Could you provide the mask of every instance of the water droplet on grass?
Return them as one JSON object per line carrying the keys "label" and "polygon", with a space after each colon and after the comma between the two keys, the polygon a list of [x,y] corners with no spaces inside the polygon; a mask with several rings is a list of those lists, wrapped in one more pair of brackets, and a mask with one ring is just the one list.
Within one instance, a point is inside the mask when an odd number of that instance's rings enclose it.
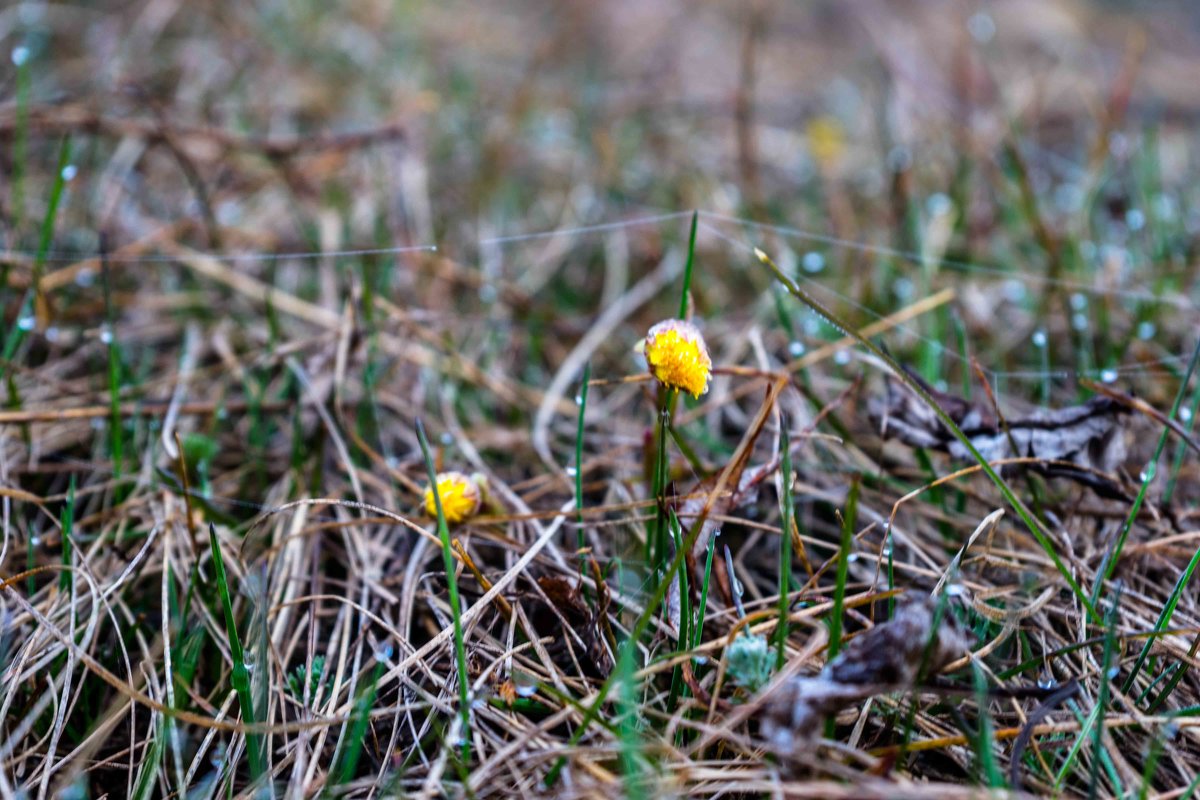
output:
{"label": "water droplet on grass", "polygon": [[803,355],[806,350],[805,345],[799,341],[791,341],[788,346],[788,351],[791,357],[797,358]]}
{"label": "water droplet on grass", "polygon": [[804,270],[809,273],[817,273],[822,271],[825,266],[825,258],[820,252],[810,251],[804,255],[801,263]]}
{"label": "water droplet on grass", "polygon": [[953,202],[949,196],[944,193],[938,192],[929,196],[926,201],[926,210],[929,215],[935,217],[948,213],[953,209]]}
{"label": "water droplet on grass", "polygon": [[578,475],[578,471],[577,467],[573,466],[569,466],[565,469],[568,476],[574,477]]}
{"label": "water droplet on grass", "polygon": [[996,25],[994,20],[990,14],[981,11],[971,16],[967,22],[967,28],[972,38],[981,44],[985,44],[991,41],[994,37],[996,33]]}
{"label": "water droplet on grass", "polygon": [[1089,321],[1087,315],[1081,312],[1076,312],[1072,317],[1072,327],[1078,331],[1084,331],[1088,329],[1089,325]]}
{"label": "water droplet on grass", "polygon": [[1154,323],[1148,320],[1140,322],[1137,328],[1137,335],[1140,340],[1148,340],[1153,338],[1156,332],[1156,327]]}
{"label": "water droplet on grass", "polygon": [[73,180],[77,174],[77,167],[73,164],[69,164],[64,166],[61,172],[62,179],[66,182]]}
{"label": "water droplet on grass", "polygon": [[1036,330],[1032,335],[1032,342],[1035,347],[1044,348],[1047,343],[1047,338],[1045,332],[1041,330]]}
{"label": "water droplet on grass", "polygon": [[28,332],[32,330],[35,326],[35,318],[31,315],[24,315],[19,318],[17,322],[17,326],[20,330]]}
{"label": "water droplet on grass", "polygon": [[105,344],[111,344],[113,341],[113,334],[110,328],[106,325],[100,329],[99,336],[100,341]]}
{"label": "water droplet on grass", "polygon": [[454,439],[453,435],[449,432],[443,432],[440,437],[440,441],[442,445],[446,446],[450,446],[454,443]]}
{"label": "water droplet on grass", "polygon": [[1118,378],[1118,372],[1114,369],[1106,369],[1101,371],[1100,375],[1100,379],[1103,383],[1110,384],[1115,382]]}
{"label": "water droplet on grass", "polygon": [[16,46],[11,53],[11,59],[13,64],[19,67],[24,65],[27,61],[29,56],[29,49],[24,46]]}

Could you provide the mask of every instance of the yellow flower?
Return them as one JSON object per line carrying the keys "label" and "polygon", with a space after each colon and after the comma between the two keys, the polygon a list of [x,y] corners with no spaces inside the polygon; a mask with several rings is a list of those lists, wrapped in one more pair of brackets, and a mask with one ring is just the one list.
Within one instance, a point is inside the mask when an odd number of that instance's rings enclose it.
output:
{"label": "yellow flower", "polygon": [[[482,477],[469,476],[457,471],[438,473],[436,484],[444,515],[448,524],[456,524],[464,521],[478,513],[482,506],[484,497]],[[436,518],[437,512],[433,488],[428,486],[424,493],[424,505],[429,516]]]}
{"label": "yellow flower", "polygon": [[697,398],[707,391],[712,365],[705,343],[698,329],[687,321],[673,319],[660,322],[651,328],[643,344],[643,349],[651,374],[667,387],[688,391]]}
{"label": "yellow flower", "polygon": [[825,115],[814,118],[808,125],[806,131],[809,151],[815,161],[824,169],[833,168],[840,160],[845,150],[845,132],[839,121],[834,116]]}

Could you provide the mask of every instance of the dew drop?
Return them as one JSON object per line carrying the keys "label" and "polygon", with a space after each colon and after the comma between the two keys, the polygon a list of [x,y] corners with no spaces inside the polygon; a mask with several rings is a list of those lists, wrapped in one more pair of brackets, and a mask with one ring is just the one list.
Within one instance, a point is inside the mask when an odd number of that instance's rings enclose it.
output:
{"label": "dew drop", "polygon": [[1120,667],[1114,666],[1108,670],[1107,675],[1110,680],[1116,679],[1120,673]]}
{"label": "dew drop", "polygon": [[578,471],[577,467],[573,466],[567,466],[566,469],[566,474],[569,476],[574,477],[578,475]]}
{"label": "dew drop", "polygon": [[851,360],[851,355],[849,350],[841,350],[835,354],[834,359],[835,363],[843,366],[849,364]]}
{"label": "dew drop", "polygon": [[19,318],[17,322],[17,326],[20,330],[28,332],[32,330],[35,326],[35,318],[31,315],[24,315]]}
{"label": "dew drop", "polygon": [[1191,420],[1193,414],[1191,409],[1185,407],[1179,409],[1179,416],[1182,421],[1187,422]]}
{"label": "dew drop", "polygon": [[926,211],[930,216],[935,217],[943,215],[950,212],[953,207],[953,202],[949,196],[944,193],[938,192],[931,195],[926,201]]}
{"label": "dew drop", "polygon": [[1089,321],[1087,315],[1081,312],[1076,312],[1072,317],[1072,327],[1078,331],[1084,331],[1088,329],[1089,325]]}
{"label": "dew drop", "polygon": [[577,393],[574,398],[575,405],[583,406],[584,399],[582,393]]}
{"label": "dew drop", "polygon": [[1072,309],[1076,311],[1081,311],[1087,308],[1088,304],[1088,298],[1082,293],[1076,292],[1071,294],[1069,302]]}
{"label": "dew drop", "polygon": [[707,664],[709,660],[707,656],[699,655],[693,658],[694,663],[699,666],[702,666]]}
{"label": "dew drop", "polygon": [[29,56],[29,49],[24,46],[16,46],[11,53],[11,59],[13,64],[19,67],[24,65],[27,61]]}
{"label": "dew drop", "polygon": [[1038,678],[1037,684],[1040,689],[1047,690],[1054,689],[1058,685],[1057,681],[1052,678]]}
{"label": "dew drop", "polygon": [[1044,348],[1047,343],[1046,333],[1039,329],[1032,334],[1032,342],[1035,347]]}
{"label": "dew drop", "polygon": [[1106,369],[1101,371],[1100,378],[1103,383],[1110,384],[1115,382],[1118,378],[1118,372],[1114,369]]}
{"label": "dew drop", "polygon": [[49,326],[44,333],[46,340],[51,343],[55,343],[59,341],[61,334],[60,329],[56,326]]}
{"label": "dew drop", "polygon": [[1139,474],[1139,479],[1143,482],[1148,482],[1154,479],[1156,472],[1156,466],[1155,462],[1149,462],[1143,470]]}
{"label": "dew drop", "polygon": [[440,437],[440,441],[443,446],[449,446],[454,443],[454,439],[451,433],[447,432],[442,433]]}
{"label": "dew drop", "polygon": [[521,697],[526,698],[533,696],[537,690],[537,686],[534,684],[530,684],[526,685],[516,685],[516,694]]}
{"label": "dew drop", "polygon": [[1149,340],[1153,338],[1156,332],[1156,327],[1154,323],[1148,320],[1140,322],[1137,328],[1137,335],[1140,340]]}
{"label": "dew drop", "polygon": [[908,148],[901,145],[897,145],[891,149],[887,155],[887,165],[891,172],[903,172],[908,170],[912,164],[912,155]]}
{"label": "dew drop", "polygon": [[95,281],[95,274],[93,270],[89,269],[82,269],[75,275],[75,282],[77,286],[85,288],[92,286]]}
{"label": "dew drop", "polygon": [[996,31],[996,25],[994,20],[991,15],[985,12],[978,12],[970,17],[967,22],[967,28],[972,38],[981,44],[985,44],[989,42],[994,38]]}
{"label": "dew drop", "polygon": [[806,349],[803,343],[797,340],[789,343],[788,348],[789,355],[794,358],[800,357],[805,353]]}
{"label": "dew drop", "polygon": [[113,341],[113,334],[110,328],[107,325],[102,327],[99,333],[99,338],[102,343],[107,344],[111,344]]}
{"label": "dew drop", "polygon": [[1145,226],[1146,218],[1145,214],[1142,210],[1135,208],[1131,208],[1126,213],[1126,224],[1130,231],[1139,231]]}
{"label": "dew drop", "polygon": [[804,270],[809,273],[817,273],[822,271],[825,267],[825,259],[822,253],[815,251],[810,251],[804,255],[801,263]]}
{"label": "dew drop", "polygon": [[36,547],[40,546],[41,541],[39,536],[34,535],[30,537],[29,541],[29,545],[36,548]]}
{"label": "dew drop", "polygon": [[375,660],[382,663],[387,663],[393,655],[393,646],[389,643],[385,642],[379,644],[374,651]]}
{"label": "dew drop", "polygon": [[73,180],[76,176],[78,171],[76,165],[73,164],[69,164],[64,166],[61,172],[62,179],[66,182]]}
{"label": "dew drop", "polygon": [[1006,298],[1009,302],[1018,303],[1025,299],[1027,292],[1025,284],[1018,280],[1012,279],[1004,282],[1003,291]]}

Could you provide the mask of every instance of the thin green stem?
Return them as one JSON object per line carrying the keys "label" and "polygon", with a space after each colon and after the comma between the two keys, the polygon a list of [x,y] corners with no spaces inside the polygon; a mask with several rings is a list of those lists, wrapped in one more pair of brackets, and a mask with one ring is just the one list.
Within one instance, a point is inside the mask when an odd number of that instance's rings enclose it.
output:
{"label": "thin green stem", "polygon": [[459,680],[462,755],[464,763],[469,760],[470,750],[469,724],[470,720],[470,695],[460,603],[455,561],[448,527],[437,482],[437,476],[423,423],[419,417],[414,424],[426,467],[430,487],[435,503],[438,533],[442,546],[444,567],[446,574],[453,627],[456,664]]}

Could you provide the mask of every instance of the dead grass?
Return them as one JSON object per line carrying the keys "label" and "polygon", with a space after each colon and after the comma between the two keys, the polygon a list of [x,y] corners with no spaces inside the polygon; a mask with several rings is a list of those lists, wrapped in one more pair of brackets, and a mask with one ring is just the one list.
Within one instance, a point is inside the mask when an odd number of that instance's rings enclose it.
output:
{"label": "dead grass", "polygon": [[[952,1],[900,7],[633,3],[416,7],[368,1],[336,14],[318,4],[165,4],[98,9],[27,3],[0,11],[0,49],[28,48],[25,66],[0,76],[4,401],[0,425],[0,797],[615,796],[961,797],[1017,795],[1182,798],[1200,773],[1200,608],[1189,580],[1200,545],[1200,472],[1187,442],[1199,394],[1184,378],[1196,334],[1194,80],[1199,47],[1187,7],[1008,2],[982,10]],[[1063,476],[1045,453],[1021,452],[996,465],[1045,538],[1041,543],[976,463],[879,435],[887,365],[784,291],[753,254],[760,246],[833,312],[933,385],[943,406],[964,395],[979,409],[1037,428],[1038,412],[1081,405],[1098,384],[1136,397],[1114,430],[1124,450]],[[933,591],[973,646],[937,677],[908,662],[898,678],[884,663],[784,753],[763,739],[764,711],[827,665],[831,634],[882,642],[898,592]],[[632,345],[680,306],[693,206],[699,209],[689,303],[717,367],[705,397],[671,401],[648,379]],[[482,515],[452,530],[469,702],[464,729],[452,610],[437,525],[423,511],[425,468],[414,427],[427,426],[437,468],[485,474],[491,498]],[[775,670],[784,493],[794,507],[785,662]],[[792,481],[781,475],[783,428],[790,434]],[[1180,421],[1157,457],[1163,414]],[[1099,580],[1116,541],[1123,541],[1110,581]],[[585,366],[591,374],[582,424],[578,397]]]}

